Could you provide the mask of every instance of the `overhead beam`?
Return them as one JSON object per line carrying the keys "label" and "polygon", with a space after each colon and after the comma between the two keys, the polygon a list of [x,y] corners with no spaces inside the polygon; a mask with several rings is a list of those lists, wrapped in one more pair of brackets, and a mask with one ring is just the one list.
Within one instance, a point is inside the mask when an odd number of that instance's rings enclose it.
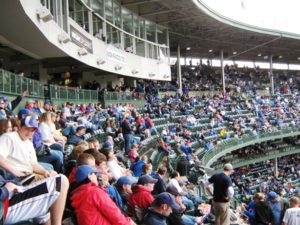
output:
{"label": "overhead beam", "polygon": [[154,15],[163,14],[176,11],[177,10],[173,9],[171,10],[157,11],[153,12],[140,14],[140,16],[145,17],[146,16],[150,16]]}
{"label": "overhead beam", "polygon": [[127,6],[140,5],[150,3],[160,1],[158,0],[149,0],[145,1],[138,1],[134,2],[122,3],[123,6]]}

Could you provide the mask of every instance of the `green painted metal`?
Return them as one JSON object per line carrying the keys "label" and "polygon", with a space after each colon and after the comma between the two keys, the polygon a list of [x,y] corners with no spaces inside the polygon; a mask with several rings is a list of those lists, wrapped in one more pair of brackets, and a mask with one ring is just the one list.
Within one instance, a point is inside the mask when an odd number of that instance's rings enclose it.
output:
{"label": "green painted metal", "polygon": [[[267,160],[294,154],[299,153],[300,153],[300,146],[294,146],[292,147],[288,147],[281,149],[276,149],[272,151],[270,151],[265,154],[255,155],[254,157],[248,158],[242,158],[231,160],[228,161],[236,168],[248,165],[253,163],[257,163],[262,162]],[[223,167],[223,165],[219,165],[214,168],[217,171],[222,171]]]}
{"label": "green painted metal", "polygon": [[49,84],[50,98],[53,101],[60,101],[65,102],[67,101],[79,103],[85,102],[90,103],[97,103],[98,101],[98,91],[93,90],[89,90],[77,88],[72,88],[64,86],[50,85]]}
{"label": "green painted metal", "polygon": [[29,94],[28,98],[35,98],[44,99],[44,85],[40,82],[39,81],[27,78],[13,73],[2,69],[0,69],[0,93],[2,93],[8,95],[12,95],[17,96],[22,95],[23,92],[27,90]]}
{"label": "green painted metal", "polygon": [[271,140],[300,135],[300,127],[288,127],[290,128],[286,128],[279,130],[275,130],[277,131],[263,133],[254,135],[255,134],[251,134],[245,135],[241,138],[233,138],[226,140],[225,140],[221,143],[217,145],[211,150],[207,152],[203,155],[202,161],[204,165],[209,167],[215,161],[221,157],[231,152],[247,146]]}

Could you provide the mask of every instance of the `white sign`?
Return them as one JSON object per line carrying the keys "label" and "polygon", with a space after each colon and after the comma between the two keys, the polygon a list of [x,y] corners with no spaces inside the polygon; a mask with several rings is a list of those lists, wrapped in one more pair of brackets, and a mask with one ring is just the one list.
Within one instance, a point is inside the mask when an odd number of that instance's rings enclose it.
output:
{"label": "white sign", "polygon": [[124,55],[117,52],[113,50],[109,49],[107,49],[107,53],[106,54],[108,59],[109,59],[116,62],[123,64],[125,64],[125,57]]}

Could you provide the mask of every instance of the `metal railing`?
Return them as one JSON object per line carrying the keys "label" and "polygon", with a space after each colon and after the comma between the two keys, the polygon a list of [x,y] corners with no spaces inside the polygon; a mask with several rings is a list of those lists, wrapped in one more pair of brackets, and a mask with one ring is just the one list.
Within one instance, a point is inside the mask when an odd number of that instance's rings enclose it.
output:
{"label": "metal railing", "polygon": [[50,85],[49,84],[50,90],[50,98],[53,100],[73,101],[88,102],[98,102],[98,91],[93,90],[89,90],[77,88],[72,88],[64,86]]}
{"label": "metal railing", "polygon": [[29,97],[33,97],[44,98],[44,85],[40,82],[39,81],[27,78],[13,73],[2,69],[0,69],[0,92],[2,93],[16,95],[22,95],[23,92],[27,90],[29,94]]}
{"label": "metal railing", "polygon": [[268,132],[257,134],[251,134],[245,135],[241,138],[233,138],[226,140],[221,143],[217,145],[212,149],[204,153],[202,160],[203,164],[207,166],[209,166],[216,160],[220,157],[224,155],[240,148],[245,147],[249,145],[265,141],[288,137],[293,136],[300,135],[300,127],[288,127],[290,128],[285,128],[280,130],[276,130],[272,132]]}
{"label": "metal railing", "polygon": [[144,98],[144,93],[136,93],[128,92],[124,91],[126,92],[104,92],[104,100],[113,100],[117,101],[132,100],[136,100],[140,99],[143,100]]}
{"label": "metal railing", "polygon": [[[277,148],[270,151],[262,154],[258,154],[250,157],[240,158],[235,158],[231,160],[227,160],[235,167],[240,167],[251,164],[262,162],[268,160],[277,158],[298,153],[300,152],[300,146],[286,146],[288,147],[281,148]],[[223,167],[223,164],[218,164],[220,165],[215,166],[214,169],[220,171],[222,171]]]}

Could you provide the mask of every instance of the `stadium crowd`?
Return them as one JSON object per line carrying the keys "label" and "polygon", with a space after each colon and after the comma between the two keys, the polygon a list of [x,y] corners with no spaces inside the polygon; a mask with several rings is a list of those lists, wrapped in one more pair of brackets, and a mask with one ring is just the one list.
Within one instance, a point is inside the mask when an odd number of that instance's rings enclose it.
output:
{"label": "stadium crowd", "polygon": [[[115,104],[103,109],[101,104],[77,104],[66,102],[59,109],[49,99],[44,102],[28,100],[15,116],[13,111],[22,100],[27,97],[27,92],[10,103],[5,97],[0,97],[1,115],[0,126],[1,130],[0,137],[1,195],[4,211],[4,224],[12,224],[22,221],[33,220],[40,224],[61,224],[64,218],[80,225],[91,224],[192,224],[211,223],[214,219],[211,214],[215,215],[215,224],[223,224],[220,217],[224,205],[215,203],[229,203],[234,194],[227,196],[227,187],[234,187],[243,177],[242,171],[247,173],[247,169],[240,169],[233,177],[233,185],[229,177],[233,171],[232,165],[225,165],[226,177],[219,174],[207,180],[215,186],[219,179],[226,180],[226,185],[221,188],[221,196],[213,192],[214,203],[210,204],[195,192],[194,187],[186,177],[190,169],[197,165],[201,165],[201,156],[206,152],[211,150],[220,143],[231,138],[240,138],[247,134],[257,134],[299,125],[300,95],[296,92],[291,95],[282,95],[279,90],[275,97],[261,96],[250,93],[246,95],[239,94],[222,96],[209,96],[189,97],[188,93],[172,95],[159,96],[154,85],[147,88],[145,108],[136,109],[133,104]],[[276,198],[280,190],[270,188],[264,191]],[[169,163],[172,158],[177,163],[172,172]],[[246,191],[238,186],[238,192]],[[293,197],[293,202],[299,201]],[[261,199],[261,195],[256,198]]]}

